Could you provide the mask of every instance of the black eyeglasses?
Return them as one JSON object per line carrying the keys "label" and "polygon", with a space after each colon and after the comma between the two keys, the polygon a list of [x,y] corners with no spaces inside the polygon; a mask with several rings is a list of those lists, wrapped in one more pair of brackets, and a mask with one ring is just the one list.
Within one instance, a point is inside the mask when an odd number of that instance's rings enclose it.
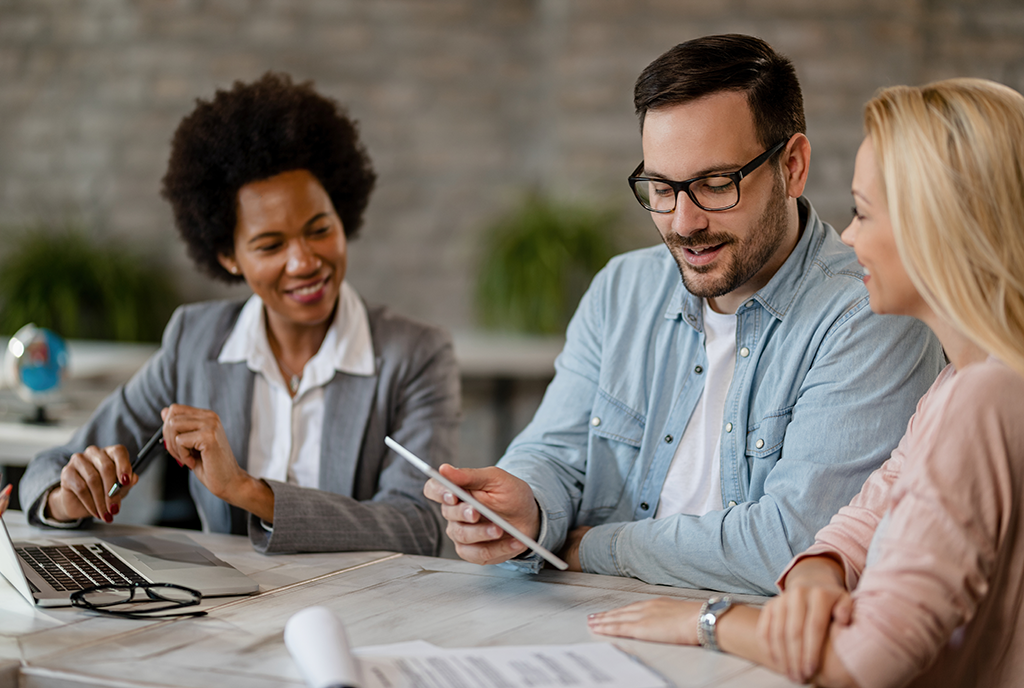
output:
{"label": "black eyeglasses", "polygon": [[[73,606],[99,613],[125,618],[146,619],[176,617],[191,617],[207,615],[205,611],[196,610],[178,613],[161,613],[169,610],[199,605],[203,595],[198,591],[179,585],[167,583],[135,583],[133,584],[113,584],[92,586],[73,592],[70,599]],[[137,591],[143,591],[145,596],[137,595]]]}
{"label": "black eyeglasses", "polygon": [[770,148],[735,172],[704,176],[684,181],[676,181],[638,176],[644,168],[644,160],[640,163],[628,179],[630,187],[637,199],[644,208],[654,213],[670,213],[675,210],[678,196],[681,192],[685,192],[695,205],[706,211],[721,211],[730,209],[738,205],[740,198],[739,184],[742,179],[750,174],[786,145],[788,138]]}

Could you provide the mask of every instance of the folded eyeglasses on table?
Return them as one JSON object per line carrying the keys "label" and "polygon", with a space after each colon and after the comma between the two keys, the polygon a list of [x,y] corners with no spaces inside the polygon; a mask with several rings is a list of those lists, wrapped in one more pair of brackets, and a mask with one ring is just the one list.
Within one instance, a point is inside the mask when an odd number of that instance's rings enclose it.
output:
{"label": "folded eyeglasses on table", "polygon": [[207,612],[199,610],[176,612],[169,612],[171,610],[199,605],[203,597],[199,591],[176,584],[166,583],[136,583],[94,585],[75,591],[70,598],[73,606],[97,613],[127,618],[150,619],[204,616]]}

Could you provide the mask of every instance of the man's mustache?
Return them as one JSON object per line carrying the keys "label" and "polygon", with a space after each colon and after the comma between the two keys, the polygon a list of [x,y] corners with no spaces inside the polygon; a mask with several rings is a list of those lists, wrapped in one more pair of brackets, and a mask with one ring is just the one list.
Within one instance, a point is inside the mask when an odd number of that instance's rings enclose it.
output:
{"label": "man's mustache", "polygon": [[671,248],[692,248],[716,246],[733,242],[734,238],[730,235],[721,233],[715,234],[705,234],[699,233],[686,237],[673,233],[668,236],[663,238],[666,244]]}

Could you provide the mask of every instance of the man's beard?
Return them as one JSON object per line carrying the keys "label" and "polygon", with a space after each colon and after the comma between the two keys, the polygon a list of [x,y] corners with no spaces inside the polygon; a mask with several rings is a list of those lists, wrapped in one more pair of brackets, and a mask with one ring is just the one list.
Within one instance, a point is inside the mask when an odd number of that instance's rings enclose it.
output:
{"label": "man's beard", "polygon": [[[677,263],[684,285],[692,295],[703,298],[714,298],[723,296],[737,289],[754,277],[774,255],[786,238],[788,217],[786,211],[786,198],[780,175],[776,174],[769,202],[745,241],[741,243],[728,233],[714,234],[701,232],[685,237],[672,232],[662,237]],[[699,279],[716,270],[722,270],[720,258],[706,266],[694,266],[687,262],[683,254],[686,249],[701,246],[716,246],[722,244],[733,244],[734,250],[732,257],[724,267],[724,273],[717,279]]]}

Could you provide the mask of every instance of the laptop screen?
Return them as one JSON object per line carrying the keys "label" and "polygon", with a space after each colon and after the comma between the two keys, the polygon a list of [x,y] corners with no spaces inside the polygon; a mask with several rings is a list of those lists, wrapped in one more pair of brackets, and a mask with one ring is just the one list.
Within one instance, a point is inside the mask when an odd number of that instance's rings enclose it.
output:
{"label": "laptop screen", "polygon": [[7,580],[29,603],[34,605],[35,600],[27,580],[23,572],[19,558],[16,552],[8,530],[2,516],[0,516],[0,551],[0,572]]}

